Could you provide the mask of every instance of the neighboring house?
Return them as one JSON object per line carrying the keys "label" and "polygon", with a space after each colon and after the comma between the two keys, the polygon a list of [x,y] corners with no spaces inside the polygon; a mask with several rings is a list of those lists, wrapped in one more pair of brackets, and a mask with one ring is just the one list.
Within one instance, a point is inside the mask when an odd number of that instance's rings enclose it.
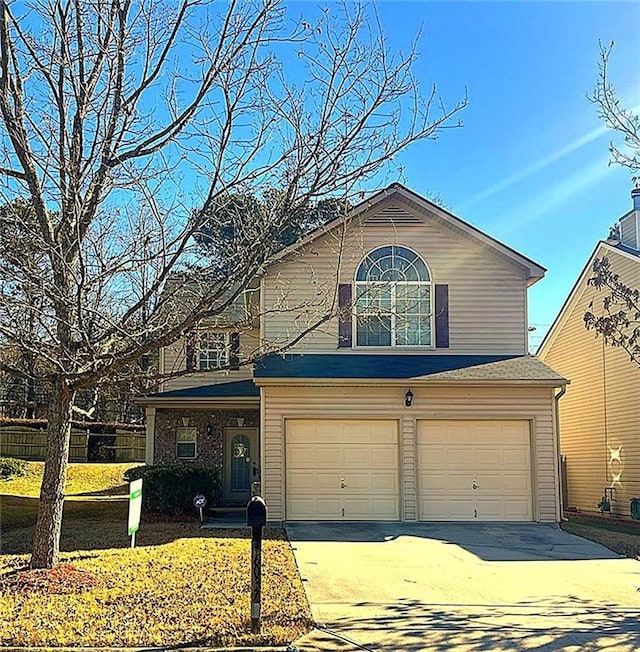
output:
{"label": "neighboring house", "polygon": [[613,513],[628,516],[630,512],[629,498],[640,497],[640,369],[624,350],[605,344],[604,339],[585,327],[584,316],[594,302],[594,313],[607,293],[588,284],[595,260],[608,257],[612,269],[626,284],[636,288],[640,287],[640,189],[632,193],[634,208],[619,219],[619,238],[599,242],[580,275],[539,349],[539,357],[572,381],[560,403],[560,430],[561,452],[566,458],[567,508],[588,512],[598,512],[601,499],[606,493]]}
{"label": "neighboring house", "polygon": [[[147,407],[148,463],[214,464],[222,468],[226,504],[244,504],[253,478],[261,480],[270,520],[452,520],[556,522],[560,520],[559,469],[555,396],[568,381],[527,352],[527,288],[544,276],[544,268],[402,186],[394,184],[355,207],[347,219],[337,219],[274,257],[259,281],[259,301],[253,294],[252,305],[259,306],[260,317],[252,324],[248,304],[235,309],[246,312],[241,332],[231,324],[196,335],[196,342],[180,342],[162,351],[162,370],[195,369],[193,373],[165,382],[162,392],[140,399]],[[285,355],[269,354],[252,367],[241,365],[255,351],[272,351],[295,340]],[[223,361],[238,370],[205,372]]]}

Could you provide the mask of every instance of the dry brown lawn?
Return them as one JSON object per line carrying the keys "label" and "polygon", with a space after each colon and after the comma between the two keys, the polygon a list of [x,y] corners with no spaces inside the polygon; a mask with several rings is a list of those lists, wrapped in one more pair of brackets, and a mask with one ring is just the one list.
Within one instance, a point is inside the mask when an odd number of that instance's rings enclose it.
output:
{"label": "dry brown lawn", "polygon": [[261,635],[250,635],[250,540],[246,529],[202,530],[198,522],[143,522],[137,536],[136,548],[131,550],[127,529],[127,487],[121,476],[130,465],[101,465],[75,464],[70,466],[61,542],[61,564],[52,571],[31,571],[27,568],[37,510],[42,464],[31,463],[28,476],[0,483],[0,641],[0,646],[39,647],[130,647],[276,645],[293,641],[312,627],[311,615],[289,542],[280,529],[267,530],[263,548],[263,622]]}
{"label": "dry brown lawn", "polygon": [[25,571],[33,527],[18,527],[2,533],[3,553],[0,564],[0,646],[30,646],[81,647],[110,646],[127,647],[188,645],[193,646],[271,645],[288,643],[309,630],[312,624],[310,612],[289,542],[280,529],[268,530],[263,546],[263,625],[261,635],[250,635],[250,540],[245,529],[227,530],[202,530],[197,523],[142,523],[135,549],[130,549],[126,529],[126,517],[115,519],[102,516],[76,518],[72,513],[66,515],[61,544],[63,564],[54,572]]}

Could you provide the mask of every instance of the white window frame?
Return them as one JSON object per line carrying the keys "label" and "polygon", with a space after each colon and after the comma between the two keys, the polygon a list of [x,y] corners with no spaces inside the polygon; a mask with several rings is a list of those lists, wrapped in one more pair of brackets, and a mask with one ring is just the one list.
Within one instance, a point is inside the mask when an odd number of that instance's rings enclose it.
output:
{"label": "white window frame", "polygon": [[[388,244],[378,246],[369,251],[361,260],[356,267],[354,275],[354,290],[352,324],[352,340],[354,348],[387,350],[391,348],[404,350],[415,349],[435,349],[434,287],[433,277],[429,267],[423,257],[410,247],[400,244],[392,245]],[[358,271],[367,258],[376,251],[386,247],[401,247],[414,254],[426,267],[429,277],[429,281],[380,281],[380,285],[386,285],[390,287],[390,316],[391,320],[390,331],[390,345],[370,345],[358,343],[358,316],[367,316],[366,312],[358,313],[358,288],[377,285],[372,281],[361,281],[357,280]],[[398,315],[396,308],[396,289],[397,285],[429,287],[429,328],[430,340],[429,344],[397,344],[397,338],[396,322]],[[375,312],[369,313],[375,317]]]}
{"label": "white window frame", "polygon": [[[197,336],[196,361],[196,371],[206,371],[213,370],[224,367],[229,364],[230,358],[230,333],[217,331],[200,331]],[[207,347],[203,346],[203,339],[220,336],[222,346],[210,347],[206,341]]]}
{"label": "white window frame", "polygon": [[[193,459],[197,458],[198,450],[197,441],[198,435],[196,427],[188,426],[178,426],[176,430],[176,459]],[[180,455],[180,444],[193,444],[193,455]],[[181,440],[181,435],[188,435],[186,434],[192,435],[193,439],[186,440],[184,439]]]}

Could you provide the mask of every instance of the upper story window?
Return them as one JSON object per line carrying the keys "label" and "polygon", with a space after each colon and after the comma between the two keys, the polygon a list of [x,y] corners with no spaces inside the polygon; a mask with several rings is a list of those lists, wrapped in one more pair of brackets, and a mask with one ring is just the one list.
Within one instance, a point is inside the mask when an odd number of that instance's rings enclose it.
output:
{"label": "upper story window", "polygon": [[355,306],[356,320],[356,346],[432,346],[432,305],[431,278],[426,264],[419,255],[406,247],[389,245],[374,250],[366,256],[357,269]]}
{"label": "upper story window", "polygon": [[220,368],[228,364],[229,360],[229,334],[217,332],[202,332],[198,334],[198,369],[203,371]]}

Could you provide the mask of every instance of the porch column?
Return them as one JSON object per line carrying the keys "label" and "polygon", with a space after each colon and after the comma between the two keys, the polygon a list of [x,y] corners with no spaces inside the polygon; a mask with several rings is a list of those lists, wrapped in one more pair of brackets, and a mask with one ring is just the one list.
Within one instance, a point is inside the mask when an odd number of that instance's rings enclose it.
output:
{"label": "porch column", "polygon": [[152,465],[154,461],[154,450],[155,428],[156,407],[146,407],[146,443],[145,464]]}

